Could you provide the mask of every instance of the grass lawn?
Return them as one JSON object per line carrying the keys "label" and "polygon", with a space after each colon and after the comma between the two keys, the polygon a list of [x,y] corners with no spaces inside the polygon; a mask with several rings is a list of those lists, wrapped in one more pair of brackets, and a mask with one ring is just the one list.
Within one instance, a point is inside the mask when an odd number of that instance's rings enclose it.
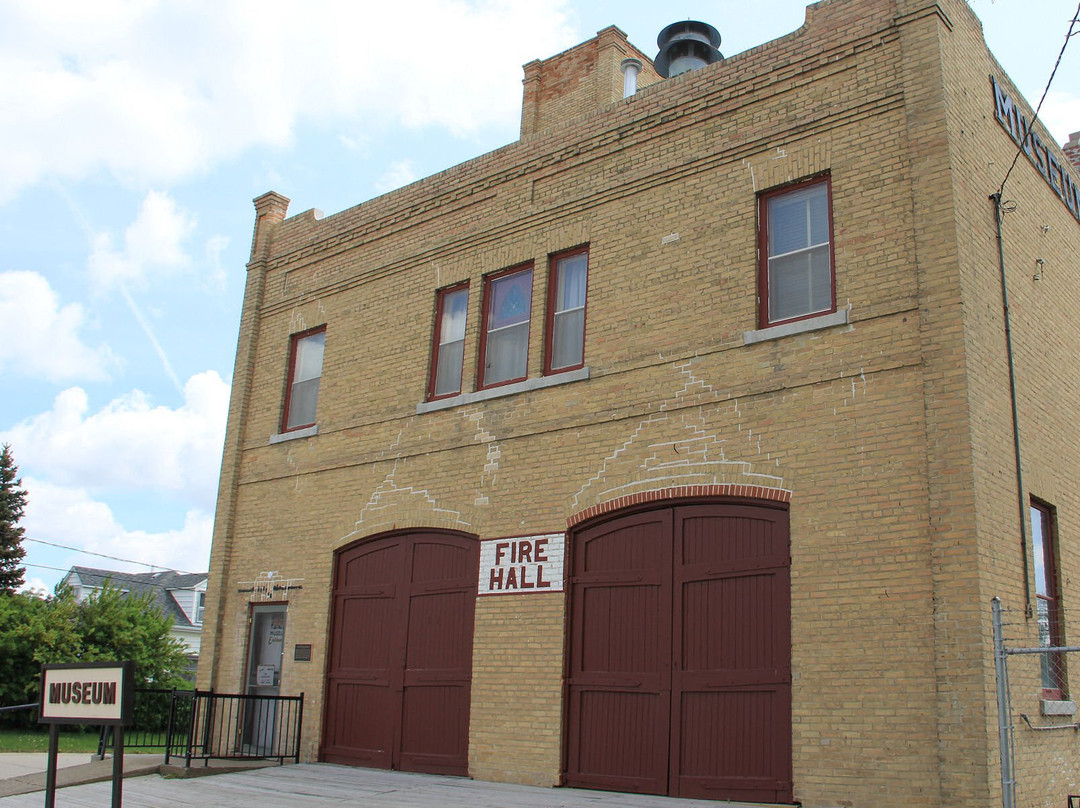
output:
{"label": "grass lawn", "polygon": [[[47,728],[42,730],[0,730],[0,753],[13,752],[48,752],[49,734]],[[60,731],[59,750],[62,753],[96,753],[98,743],[98,732],[96,727],[91,731]]]}

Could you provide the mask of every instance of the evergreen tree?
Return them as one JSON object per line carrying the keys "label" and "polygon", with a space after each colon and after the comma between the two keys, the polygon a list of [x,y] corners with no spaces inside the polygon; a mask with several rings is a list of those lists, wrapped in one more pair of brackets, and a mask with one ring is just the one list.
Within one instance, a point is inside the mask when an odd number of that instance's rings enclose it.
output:
{"label": "evergreen tree", "polygon": [[18,525],[23,513],[28,495],[21,486],[21,479],[17,477],[18,468],[15,464],[9,445],[5,443],[0,454],[0,592],[14,592],[24,583],[25,567],[19,565],[25,554],[22,544],[24,529]]}

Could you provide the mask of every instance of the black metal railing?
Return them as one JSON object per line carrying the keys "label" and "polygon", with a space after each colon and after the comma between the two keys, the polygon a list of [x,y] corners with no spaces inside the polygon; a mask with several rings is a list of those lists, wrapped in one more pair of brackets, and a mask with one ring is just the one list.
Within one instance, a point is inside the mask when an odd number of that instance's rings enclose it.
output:
{"label": "black metal railing", "polygon": [[9,706],[5,707],[0,707],[0,713],[20,711],[24,710],[35,709],[39,707],[39,703],[35,702],[26,704]]}
{"label": "black metal railing", "polygon": [[[160,751],[167,756],[185,756],[195,690],[136,688],[133,708],[134,714],[132,726],[125,730],[125,748],[134,751]],[[102,758],[113,745],[112,727],[102,727],[97,755]]]}
{"label": "black metal railing", "polygon": [[[299,763],[304,696],[264,696],[216,693],[212,691],[135,689],[135,720],[133,726],[125,731],[125,748],[133,750],[161,750],[167,765],[175,758],[183,758],[185,766],[191,767],[192,760],[207,763],[214,759],[274,759],[283,764],[287,758]],[[112,734],[110,728],[103,728],[99,748],[99,756],[112,746]]]}
{"label": "black metal railing", "polygon": [[297,696],[273,696],[229,694],[195,691],[185,765],[190,766],[192,760],[231,759],[277,759],[281,764],[287,759],[299,762],[304,693]]}

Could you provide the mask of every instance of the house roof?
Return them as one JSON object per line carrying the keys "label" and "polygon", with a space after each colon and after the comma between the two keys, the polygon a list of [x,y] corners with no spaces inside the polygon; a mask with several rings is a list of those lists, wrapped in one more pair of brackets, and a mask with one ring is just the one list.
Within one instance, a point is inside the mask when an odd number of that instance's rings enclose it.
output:
{"label": "house roof", "polygon": [[68,582],[75,574],[82,586],[100,588],[107,582],[112,586],[138,595],[149,594],[164,614],[173,618],[173,626],[179,628],[198,628],[179,605],[171,593],[172,590],[189,590],[195,588],[207,580],[208,573],[185,573],[169,570],[146,573],[131,573],[77,566],[73,566],[63,581]]}

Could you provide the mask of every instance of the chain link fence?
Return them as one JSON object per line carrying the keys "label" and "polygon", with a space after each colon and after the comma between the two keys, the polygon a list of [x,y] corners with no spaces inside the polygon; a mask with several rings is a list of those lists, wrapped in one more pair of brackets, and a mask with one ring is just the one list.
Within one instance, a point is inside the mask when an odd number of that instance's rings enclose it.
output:
{"label": "chain link fence", "polygon": [[1038,599],[1032,610],[1008,608],[995,597],[992,605],[1003,808],[1030,808],[1080,806],[1080,717],[1069,687],[1069,670],[1080,683],[1080,646],[1055,645],[1054,640],[1062,636],[1055,626],[1064,624],[1065,615]]}

